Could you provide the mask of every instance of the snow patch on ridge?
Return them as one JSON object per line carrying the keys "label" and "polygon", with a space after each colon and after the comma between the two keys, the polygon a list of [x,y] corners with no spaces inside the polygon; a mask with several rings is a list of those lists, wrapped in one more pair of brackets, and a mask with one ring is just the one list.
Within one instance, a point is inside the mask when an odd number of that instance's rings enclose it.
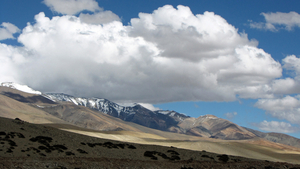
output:
{"label": "snow patch on ridge", "polygon": [[39,91],[34,90],[26,85],[22,85],[12,82],[5,82],[1,83],[1,86],[6,87],[7,87],[21,91],[27,93],[40,95],[43,94]]}
{"label": "snow patch on ridge", "polygon": [[[106,99],[96,98],[84,98],[76,97],[69,95],[61,93],[46,93],[45,95],[49,98],[54,101],[65,101],[74,103],[74,104],[83,106],[94,109],[106,114],[112,115],[115,117],[121,117],[121,119],[126,120],[127,117],[131,115],[136,114],[137,109],[140,109],[140,107],[144,107],[143,108],[153,112],[154,113],[159,113],[173,118],[177,120],[182,121],[186,118],[188,118],[189,117],[185,115],[174,111],[162,110],[158,110],[154,111],[148,108],[152,108],[156,109],[151,104],[139,103],[125,103],[118,104],[110,101]],[[125,116],[123,115],[126,114]]]}
{"label": "snow patch on ridge", "polygon": [[216,116],[212,115],[202,115],[204,116],[200,116],[199,118],[210,119],[220,119]]}
{"label": "snow patch on ridge", "polygon": [[166,110],[162,110],[157,112],[165,115],[166,115],[170,113],[170,111]]}

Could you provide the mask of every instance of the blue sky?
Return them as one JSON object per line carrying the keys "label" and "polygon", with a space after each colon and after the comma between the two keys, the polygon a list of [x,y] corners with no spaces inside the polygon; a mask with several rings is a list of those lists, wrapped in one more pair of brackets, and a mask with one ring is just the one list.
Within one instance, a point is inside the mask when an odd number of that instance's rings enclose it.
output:
{"label": "blue sky", "polygon": [[106,98],[119,103],[137,102],[147,104],[151,107],[172,110],[194,117],[206,114],[212,114],[229,120],[240,125],[268,132],[282,132],[300,138],[300,103],[298,94],[300,90],[300,50],[299,46],[300,24],[300,1],[244,1],[232,0],[228,1],[156,0],[133,1],[110,0],[29,0],[1,0],[0,5],[0,82],[13,81],[27,85],[43,92],[63,92],[77,96]]}

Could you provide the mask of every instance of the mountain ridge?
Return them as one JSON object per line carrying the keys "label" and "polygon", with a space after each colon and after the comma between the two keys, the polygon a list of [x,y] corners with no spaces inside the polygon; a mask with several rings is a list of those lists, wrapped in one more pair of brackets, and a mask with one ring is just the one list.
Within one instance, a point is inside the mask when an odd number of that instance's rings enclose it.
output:
{"label": "mountain ridge", "polygon": [[[18,90],[11,86],[5,86],[1,88],[1,94],[23,102],[31,104],[39,109],[47,112],[55,117],[59,118],[75,125],[81,120],[81,123],[86,125],[81,127],[89,128],[88,124],[96,124],[97,122],[90,123],[95,119],[92,119],[88,122],[82,121],[76,113],[72,109],[72,105],[77,106],[82,106],[97,111],[93,114],[106,114],[110,116],[118,118],[125,121],[130,122],[154,129],[176,133],[208,138],[214,138],[226,140],[237,140],[252,139],[258,137],[271,141],[285,144],[297,147],[300,147],[300,140],[287,135],[283,139],[281,133],[271,134],[260,132],[252,129],[251,130],[237,125],[227,120],[211,115],[204,115],[197,118],[187,116],[174,111],[164,110],[158,110],[152,111],[138,104],[134,104],[133,106],[122,106],[106,99],[92,98],[77,98],[73,96],[61,93],[56,93],[28,94],[24,93],[20,94],[12,92],[12,90]],[[56,112],[50,104],[56,104],[60,105],[60,103],[70,103],[69,107],[64,104],[60,106],[65,106],[61,112]],[[46,103],[50,105],[48,109],[40,105]],[[115,129],[109,128],[112,130],[124,130],[121,128],[116,127]],[[43,98],[49,99],[46,102]],[[30,99],[35,97],[39,99]],[[289,142],[285,140],[294,140]]]}
{"label": "mountain ridge", "polygon": [[[65,94],[61,93],[46,93],[46,95],[54,101],[71,102],[75,104],[91,108],[104,113],[121,119],[125,121],[133,122],[150,128],[157,129],[164,131],[168,131],[177,133],[197,136],[206,137],[218,138],[231,140],[248,139],[256,137],[256,135],[229,121],[212,115],[204,115],[197,118],[193,118],[179,113],[175,111],[161,110],[152,111],[138,104],[132,107],[121,106],[117,104],[106,99],[92,98],[80,98]],[[215,123],[220,126],[209,127],[209,123],[211,125]],[[237,134],[232,134],[229,132],[234,132]]]}

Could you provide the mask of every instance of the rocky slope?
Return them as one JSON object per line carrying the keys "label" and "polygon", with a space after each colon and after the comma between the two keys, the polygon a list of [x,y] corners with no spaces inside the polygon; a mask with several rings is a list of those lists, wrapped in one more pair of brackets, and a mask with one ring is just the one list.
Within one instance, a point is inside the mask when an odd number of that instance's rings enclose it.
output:
{"label": "rocky slope", "polygon": [[299,148],[300,148],[300,139],[290,136],[286,134],[278,133],[270,132],[272,133],[266,133],[255,130],[248,128],[243,127],[247,130],[251,132],[257,136],[258,137],[263,138],[269,141],[276,142],[274,143],[279,143],[292,146]]}

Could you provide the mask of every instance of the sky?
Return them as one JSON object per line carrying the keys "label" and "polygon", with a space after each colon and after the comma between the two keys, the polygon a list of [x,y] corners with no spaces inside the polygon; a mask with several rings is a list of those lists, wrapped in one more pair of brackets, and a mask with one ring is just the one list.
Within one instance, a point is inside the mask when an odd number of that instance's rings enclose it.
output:
{"label": "sky", "polygon": [[300,1],[293,0],[287,1],[270,0],[260,1],[256,0],[250,1],[230,0],[226,1],[188,0],[134,0],[128,1],[110,0],[0,0],[0,82],[14,82],[27,85],[42,92],[60,92],[80,97],[94,97],[105,98],[121,104],[140,103],[151,109],[173,110],[195,118],[209,113],[229,120],[239,125],[267,132],[281,132],[300,138],[300,37]]}

